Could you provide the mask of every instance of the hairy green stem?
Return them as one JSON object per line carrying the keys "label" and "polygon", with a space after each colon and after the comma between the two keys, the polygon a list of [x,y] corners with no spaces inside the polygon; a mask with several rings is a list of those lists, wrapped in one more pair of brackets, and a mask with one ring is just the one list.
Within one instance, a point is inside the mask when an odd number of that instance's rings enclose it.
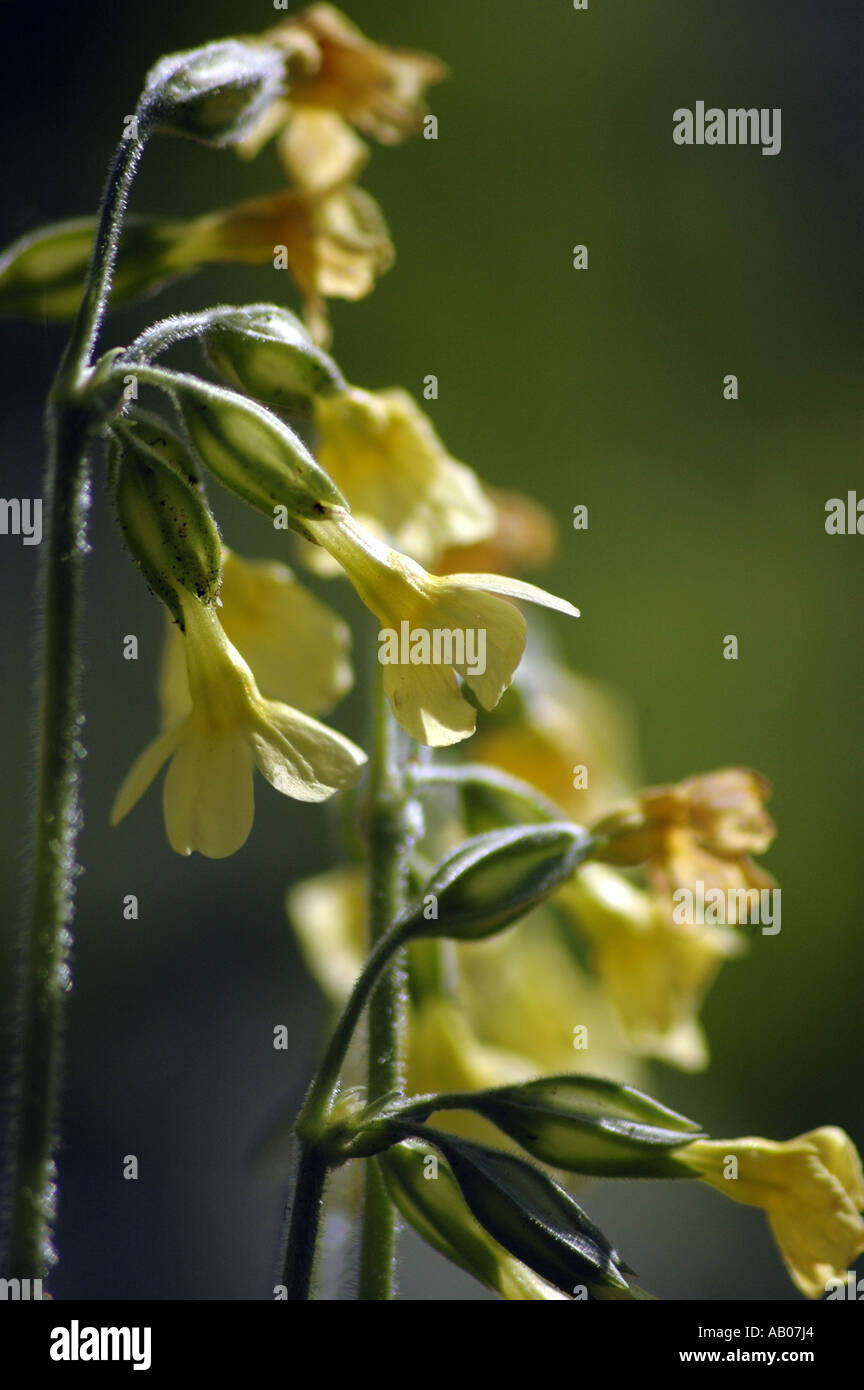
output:
{"label": "hairy green stem", "polygon": [[397,926],[380,937],[367,959],[333,1032],[322,1063],[297,1123],[298,1132],[311,1140],[324,1122],[337,1090],[340,1073],[359,1019],[387,962],[401,944],[401,929]]}
{"label": "hairy green stem", "polygon": [[55,1188],[54,1149],[64,998],[69,986],[68,957],[77,868],[74,852],[81,819],[78,795],[78,770],[82,717],[79,708],[80,665],[75,645],[81,602],[81,557],[85,553],[88,480],[84,443],[87,424],[78,412],[51,408],[48,417],[48,460],[44,490],[51,527],[40,579],[43,620],[41,658],[41,693],[38,720],[38,764],[27,936],[22,944],[22,972],[18,1023],[21,1033],[14,1083],[18,1114],[13,1122],[8,1249],[4,1252],[10,1278],[44,1278],[53,1261],[52,1228]]}
{"label": "hairy green stem", "polygon": [[87,551],[87,507],[90,488],[85,445],[91,424],[86,394],[92,358],[106,308],[128,194],[144,142],[148,114],[142,110],[138,133],[119,142],[108,174],[83,298],[50,394],[47,421],[48,455],[43,493],[49,536],[40,573],[41,639],[36,791],[26,933],[22,941],[16,1052],[12,1063],[14,1112],[11,1118],[4,1230],[0,1236],[0,1259],[10,1278],[42,1279],[55,1261],[53,1222],[56,1199],[56,1116],[59,1086],[64,998],[70,987],[69,955],[77,873],[76,844],[81,825],[77,764],[83,754],[77,641],[81,602],[81,559]]}
{"label": "hairy green stem", "polygon": [[66,381],[77,383],[82,372],[89,366],[104,316],[119,248],[120,236],[130,188],[147,138],[149,114],[143,108],[139,110],[137,132],[118,142],[109,170],[100,209],[99,220],[84,293],[58,375],[58,386]]}
{"label": "hairy green stem", "polygon": [[323,1060],[297,1122],[296,1130],[301,1146],[294,1192],[283,1278],[290,1300],[309,1299],[317,1238],[322,1212],[323,1189],[328,1161],[319,1146],[319,1138],[338,1088],[340,1073],[358,1022],[384,966],[398,947],[401,939],[397,926],[380,938],[371,952],[334,1029]]}
{"label": "hairy green stem", "polygon": [[[382,668],[376,669],[374,746],[366,818],[369,859],[369,930],[372,949],[387,938],[404,905],[409,835],[406,823],[403,772],[398,759],[398,733],[383,690]],[[370,1001],[368,1016],[368,1099],[370,1103],[403,1086],[405,1001],[402,972],[397,957],[381,975]],[[387,1300],[393,1297],[395,1270],[396,1217],[375,1159],[367,1161],[358,1297],[362,1300]]]}
{"label": "hairy green stem", "polygon": [[290,1227],[283,1279],[288,1301],[303,1301],[310,1299],[314,1263],[327,1169],[326,1159],[315,1146],[301,1141],[292,1207]]}
{"label": "hairy green stem", "polygon": [[[402,924],[398,921],[403,904],[411,835],[406,821],[403,776],[398,759],[396,730],[385,698],[380,669],[376,673],[374,743],[364,817],[368,849],[370,952],[334,1030],[321,1065],[297,1121],[296,1130],[301,1146],[283,1278],[290,1299],[309,1299],[328,1157],[321,1139],[336,1094],[345,1059],[361,1015],[368,1004],[368,1098],[369,1103],[401,1088],[403,1077],[404,992],[401,971],[394,957],[402,944]],[[374,1158],[366,1160],[366,1184],[358,1298],[376,1300],[392,1298],[395,1251],[395,1214]]]}

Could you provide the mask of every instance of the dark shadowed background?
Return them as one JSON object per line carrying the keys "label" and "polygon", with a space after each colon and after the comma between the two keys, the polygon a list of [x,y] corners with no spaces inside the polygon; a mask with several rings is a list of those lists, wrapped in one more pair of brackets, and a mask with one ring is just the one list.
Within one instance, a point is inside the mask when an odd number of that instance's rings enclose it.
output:
{"label": "dark shadowed background", "polygon": [[[575,12],[569,0],[354,0],[349,15],[372,37],[441,54],[453,76],[432,94],[440,138],[376,151],[363,183],[382,201],[398,250],[397,264],[366,302],[334,305],[335,348],[348,377],[367,387],[401,384],[419,395],[427,372],[440,376],[434,419],[450,448],[492,482],[533,492],[563,525],[560,557],[541,581],[580,604],[582,621],[559,627],[575,665],[625,691],[638,713],[647,783],[734,763],[755,765],[771,778],[780,835],[766,862],[783,885],[783,929],[723,973],[704,1010],[714,1063],[703,1077],[654,1068],[651,1089],[720,1134],[787,1137],[827,1122],[864,1141],[861,1089],[861,538],[825,535],[825,501],[864,484],[860,462],[860,7],[851,0],[620,1]],[[309,1076],[325,1011],[287,931],[281,900],[289,882],[334,863],[339,831],[332,811],[289,804],[257,780],[254,835],[231,860],[179,859],[167,847],[155,789],[116,832],[106,822],[117,783],[157,725],[154,684],[162,616],[118,544],[97,469],[92,556],[87,564],[85,833],[68,1042],[57,1297],[269,1298],[284,1184],[255,1170],[251,1154],[277,1112],[295,1107]],[[110,153],[148,67],[161,53],[272,24],[281,16],[261,0],[152,0],[148,5],[0,3],[4,77],[0,89],[3,245],[37,224],[94,210]],[[672,1298],[795,1298],[760,1214],[688,1185],[597,1184],[584,1200],[653,1293]],[[38,550],[1,536],[0,877],[5,928],[15,919],[24,849]],[[0,322],[3,497],[40,495],[42,402],[65,338],[61,327]],[[272,150],[253,162],[163,139],[147,149],[132,209],[190,215],[276,189],[281,179]],[[157,315],[214,303],[285,297],[285,278],[267,269],[212,269],[111,320],[105,344],[125,342]],[[672,111],[707,104],[782,108],[782,153],[771,159],[753,148],[676,148]],[[401,1289],[410,1298],[478,1297],[476,1286],[412,1244]],[[274,554],[271,528],[221,494],[215,499],[227,541],[244,555]],[[363,740],[363,709],[354,697],[333,718],[340,729]],[[589,530],[568,530],[574,503],[589,505]],[[326,592],[355,621],[361,611],[343,589]],[[124,634],[139,635],[140,661],[122,660]],[[273,1051],[272,1028],[287,1023],[292,1049]],[[571,269],[573,244],[588,244],[589,270]],[[139,895],[140,921],[123,921],[122,898]],[[739,375],[740,400],[723,401],[725,374]],[[722,660],[723,636],[738,635],[739,661]],[[139,1181],[121,1177],[126,1154],[139,1156]]]}

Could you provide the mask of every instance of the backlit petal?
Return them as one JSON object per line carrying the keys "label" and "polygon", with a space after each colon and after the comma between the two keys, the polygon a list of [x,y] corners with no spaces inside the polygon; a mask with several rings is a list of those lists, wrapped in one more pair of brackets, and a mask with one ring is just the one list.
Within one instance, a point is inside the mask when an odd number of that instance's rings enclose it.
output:
{"label": "backlit petal", "polygon": [[432,747],[450,746],[470,736],[476,725],[476,711],[462,696],[454,670],[443,665],[404,665],[396,663],[383,666],[383,686],[396,720],[416,741]]}
{"label": "backlit petal", "polygon": [[170,844],[176,852],[187,855],[196,850],[210,859],[227,857],[243,846],[251,830],[254,814],[253,778],[249,750],[240,730],[214,731],[193,719],[185,726],[184,734],[166,777],[163,800],[166,828]]}
{"label": "backlit petal", "polygon": [[328,799],[334,792],[355,785],[367,757],[361,749],[343,736],[312,718],[275,702],[262,701],[261,717],[249,728],[248,739],[257,767],[276,790],[301,801],[316,802]]}
{"label": "backlit petal", "polygon": [[111,810],[110,819],[111,826],[116,826],[132,808],[148,788],[164,764],[174,751],[180,736],[180,730],[176,727],[152,741],[135,762],[120,787]]}

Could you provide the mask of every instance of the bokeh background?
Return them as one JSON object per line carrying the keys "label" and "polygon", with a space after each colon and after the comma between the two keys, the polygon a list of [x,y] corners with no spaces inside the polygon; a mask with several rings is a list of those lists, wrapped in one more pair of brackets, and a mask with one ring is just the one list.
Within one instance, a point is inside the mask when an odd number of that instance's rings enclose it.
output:
{"label": "bokeh background", "polygon": [[[382,201],[398,250],[397,264],[365,303],[334,306],[335,348],[349,377],[368,387],[402,384],[419,395],[427,372],[440,376],[434,419],[451,449],[496,484],[532,491],[562,523],[562,548],[542,581],[580,604],[582,621],[559,629],[574,664],[626,694],[638,718],[646,782],[665,781],[730,763],[753,764],[771,778],[780,835],[766,862],[783,884],[783,930],[723,972],[704,1010],[714,1062],[700,1077],[653,1067],[650,1087],[717,1133],[784,1137],[830,1121],[864,1141],[861,1089],[861,538],[826,536],[824,502],[860,484],[860,8],[851,0],[728,0],[723,4],[626,0],[576,13],[568,0],[354,0],[349,14],[371,36],[441,54],[453,76],[432,94],[440,138],[376,151],[363,183]],[[290,805],[258,781],[255,832],[241,854],[217,863],[170,853],[154,791],[117,832],[107,828],[108,808],[121,775],[154,729],[160,612],[122,551],[97,480],[92,555],[87,565],[85,834],[70,1017],[56,1297],[269,1298],[285,1184],[252,1162],[257,1142],[278,1113],[296,1106],[309,1075],[325,1010],[287,932],[281,900],[288,882],[335,862],[339,835],[332,811]],[[281,16],[261,0],[159,0],[140,6],[7,0],[0,7],[4,62],[0,99],[3,245],[37,224],[94,210],[111,149],[147,68],[163,52],[270,25]],[[655,1294],[678,1299],[795,1299],[760,1214],[693,1185],[596,1184],[584,1201]],[[5,994],[26,833],[37,551],[1,537],[0,844]],[[42,402],[65,337],[57,326],[0,322],[3,497],[40,494]],[[134,210],[186,215],[275,189],[282,181],[272,151],[253,162],[165,140],[149,148],[133,196]],[[285,297],[285,280],[270,269],[212,269],[111,320],[106,343],[122,343],[158,315],[213,303]],[[672,111],[696,103],[783,108],[783,153],[770,159],[753,148],[676,148]],[[401,1293],[415,1299],[483,1297],[474,1285],[409,1240]],[[274,553],[271,531],[221,494],[216,501],[227,540],[245,555]],[[336,718],[341,729],[363,738],[362,703],[352,696]],[[590,507],[588,531],[568,529],[574,503]],[[589,271],[570,268],[574,243],[589,245]],[[124,634],[139,635],[140,661],[122,660]],[[288,1024],[291,1050],[272,1050],[274,1024]],[[123,922],[122,898],[139,895],[140,921]],[[724,634],[739,636],[739,661],[721,659]],[[737,373],[741,399],[723,401],[722,378]],[[122,1180],[125,1154],[139,1156],[140,1181]],[[361,611],[341,589],[335,601],[354,622]]]}

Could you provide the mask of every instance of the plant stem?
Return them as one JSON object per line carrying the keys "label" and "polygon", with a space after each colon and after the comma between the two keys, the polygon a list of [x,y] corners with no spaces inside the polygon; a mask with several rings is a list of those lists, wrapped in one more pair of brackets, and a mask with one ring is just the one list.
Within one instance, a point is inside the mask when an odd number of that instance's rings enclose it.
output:
{"label": "plant stem", "polygon": [[387,932],[379,939],[367,959],[333,1032],[323,1060],[297,1123],[297,1128],[303,1137],[313,1140],[332,1103],[338,1086],[339,1076],[356,1027],[363,1010],[386,963],[401,944],[401,931],[396,929]]}
{"label": "plant stem", "polygon": [[318,1146],[318,1137],[338,1087],[339,1076],[357,1024],[384,964],[399,944],[399,931],[391,931],[381,938],[370,954],[336,1025],[322,1063],[297,1122],[296,1129],[300,1143],[300,1153],[294,1192],[283,1278],[289,1300],[302,1300],[310,1297],[315,1251],[322,1210],[323,1191],[328,1161]]}
{"label": "plant stem", "polygon": [[301,1301],[310,1299],[314,1262],[327,1168],[326,1160],[314,1146],[301,1141],[292,1207],[290,1228],[283,1280],[289,1301]]}
{"label": "plant stem", "polygon": [[[368,1102],[401,1088],[404,997],[402,973],[393,958],[400,947],[402,926],[397,921],[404,901],[411,836],[405,813],[405,795],[393,723],[378,666],[375,683],[374,743],[366,801],[365,829],[369,853],[369,898],[370,952],[334,1030],[321,1065],[296,1123],[300,1152],[283,1278],[290,1300],[309,1299],[328,1159],[320,1144],[320,1131],[327,1121],[347,1052],[364,1007],[369,1003]],[[376,1300],[392,1298],[395,1249],[395,1214],[374,1158],[366,1159],[366,1186],[358,1298]]]}
{"label": "plant stem", "polygon": [[29,894],[29,934],[23,946],[20,1013],[21,1041],[14,1082],[19,1111],[14,1131],[10,1200],[11,1209],[7,1256],[10,1278],[43,1278],[54,1261],[52,1223],[55,1187],[54,1148],[63,999],[69,988],[68,958],[77,869],[74,850],[81,821],[78,794],[78,768],[82,717],[79,711],[80,664],[75,644],[81,600],[81,559],[86,550],[88,479],[84,442],[86,423],[76,411],[50,409],[48,415],[48,458],[44,495],[50,518],[50,533],[40,578],[43,619],[41,662],[42,678],[38,728],[38,770],[33,834],[34,846]]}
{"label": "plant stem", "polygon": [[129,192],[147,136],[148,113],[142,107],[139,111],[139,135],[121,140],[116,148],[108,174],[101,204],[99,220],[84,293],[58,373],[58,384],[67,381],[77,383],[81,374],[90,364],[107,304]]}
{"label": "plant stem", "polygon": [[48,452],[43,493],[49,536],[39,580],[42,617],[36,789],[26,937],[22,941],[17,1053],[13,1060],[15,1111],[11,1121],[8,1205],[0,1259],[13,1279],[42,1279],[57,1260],[52,1239],[56,1186],[55,1146],[64,997],[71,987],[69,957],[77,875],[76,842],[82,824],[77,765],[81,756],[80,665],[77,642],[81,603],[81,559],[87,551],[88,471],[85,442],[92,424],[86,402],[87,381],[108,298],[128,194],[144,142],[145,134],[119,142],[108,174],[84,294],[50,394],[46,422]]}
{"label": "plant stem", "polygon": [[[377,665],[375,688],[375,733],[366,822],[369,856],[369,931],[372,950],[385,938],[403,907],[410,835],[406,824],[403,774],[398,762],[397,730],[383,690],[382,669]],[[396,958],[382,974],[371,998],[368,1017],[368,1098],[369,1103],[403,1086],[404,982]],[[366,1160],[366,1179],[358,1297],[362,1300],[387,1300],[393,1297],[395,1266],[396,1218],[375,1159]]]}

